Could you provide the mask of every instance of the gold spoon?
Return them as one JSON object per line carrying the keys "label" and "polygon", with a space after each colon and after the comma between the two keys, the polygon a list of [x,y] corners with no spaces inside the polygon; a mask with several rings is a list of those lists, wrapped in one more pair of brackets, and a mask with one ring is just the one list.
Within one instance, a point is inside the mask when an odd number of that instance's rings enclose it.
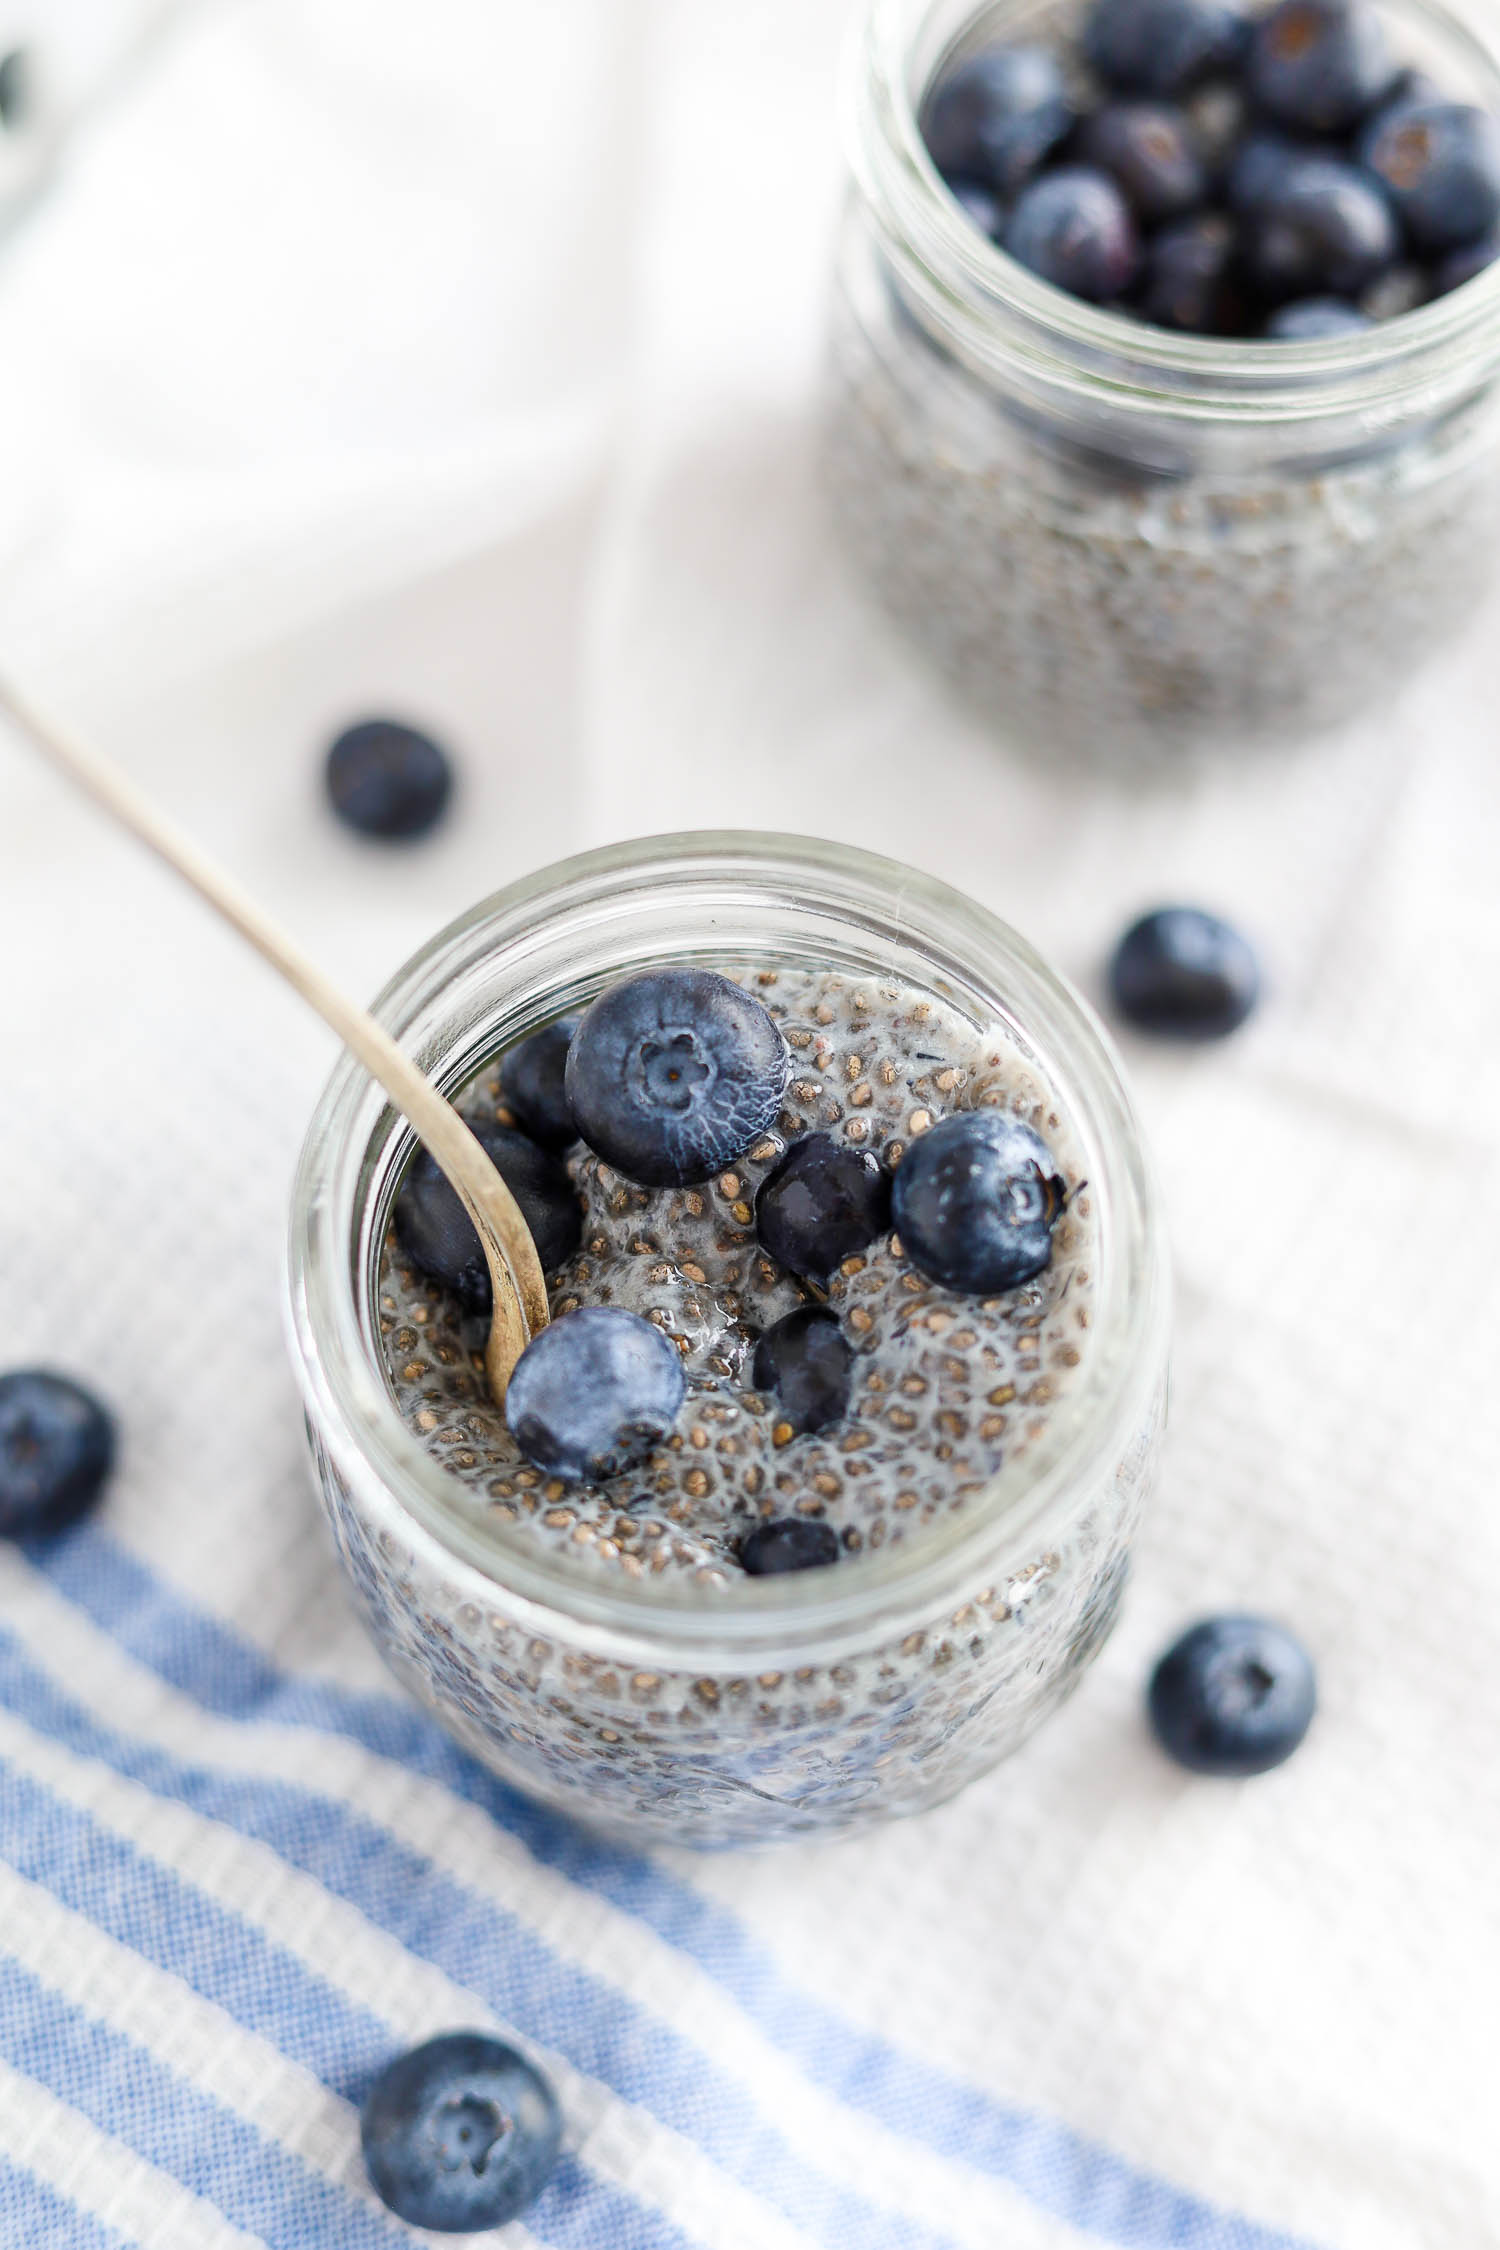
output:
{"label": "gold spoon", "polygon": [[39,713],[13,685],[0,678],[0,711],[46,757],[198,892],[316,1010],[375,1079],[416,1132],[458,1194],[479,1235],[492,1282],[493,1312],[485,1355],[486,1378],[497,1405],[503,1405],[510,1375],[525,1346],[549,1321],[544,1277],[533,1238],[509,1188],[467,1124],[372,1016],[346,999],[252,901],[178,829],[155,810],[118,769]]}

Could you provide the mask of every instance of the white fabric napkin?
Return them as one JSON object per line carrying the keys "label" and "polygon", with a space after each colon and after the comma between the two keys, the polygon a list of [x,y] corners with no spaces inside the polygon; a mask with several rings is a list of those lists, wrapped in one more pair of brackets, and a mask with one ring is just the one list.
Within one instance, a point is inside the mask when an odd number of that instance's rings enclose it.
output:
{"label": "white fabric napkin", "polygon": [[[1494,2085],[1497,1536],[1500,1016],[1495,616],[1393,708],[1336,742],[1137,785],[1007,752],[945,698],[847,582],[816,501],[814,424],[823,295],[836,202],[837,0],[428,0],[206,0],[181,12],[80,130],[0,272],[0,653],[189,821],[345,978],[370,991],[430,929],[499,881],[574,845],[668,827],[744,824],[826,833],[925,864],[998,907],[1087,986],[1128,913],[1179,896],[1231,913],[1264,950],[1267,1003],[1232,1046],[1189,1056],[1126,1050],[1168,1193],[1181,1308],[1167,1468],[1121,1628],[1069,1710],[1008,1767],[943,1811],[860,1841],[756,1860],[598,1851],[486,1786],[396,1701],[343,1605],[304,1478],[276,1301],[286,1186],[328,1043],[232,941],[8,742],[0,746],[0,928],[7,978],[0,1158],[7,1359],[72,1366],[116,1402],[126,1445],[104,1516],[64,1553],[0,1554],[0,2237],[97,2245],[400,2243],[361,2182],[352,2100],[379,2055],[453,2022],[496,2023],[541,2055],[569,2110],[569,2169],[515,2238],[583,2245],[1058,2250],[1088,2241],[1201,2250],[1471,2250],[1500,2238]],[[1154,1651],[1185,1622],[1228,1605],[1284,1616],[1319,1658],[1323,1710],[1294,1763],[1244,1787],[1181,1777],[1145,1741],[1140,1690]],[[464,776],[450,829],[421,852],[384,857],[337,833],[317,800],[317,753],[336,724],[384,708],[411,712],[451,740]]]}

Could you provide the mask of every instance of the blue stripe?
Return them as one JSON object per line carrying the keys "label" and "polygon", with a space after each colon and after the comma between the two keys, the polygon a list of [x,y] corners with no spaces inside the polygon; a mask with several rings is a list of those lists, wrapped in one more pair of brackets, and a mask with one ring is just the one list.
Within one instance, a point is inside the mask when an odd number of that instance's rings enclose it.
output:
{"label": "blue stripe", "polygon": [[835,2250],[951,2250],[944,2237],[875,2205],[808,2164],[761,2115],[743,2088],[676,2032],[653,2021],[613,1988],[554,1955],[522,1921],[466,1887],[350,1807],[293,1784],[188,1765],[100,1724],[29,1660],[9,1634],[0,1633],[0,1696],[37,1732],[273,1849],[484,2000],[499,2015],[704,2148],[728,2174]]}
{"label": "blue stripe", "polygon": [[[23,1773],[0,1764],[0,1858],[119,1942],[174,1975],[352,2102],[358,2103],[398,2043],[385,2020],[354,2002],[235,1914]],[[687,2236],[631,2197],[592,2176],[570,2156],[528,2214],[528,2228],[541,2239],[574,2250],[694,2250]]]}
{"label": "blue stripe", "polygon": [[73,2007],[10,1959],[0,1957],[0,2050],[9,2062],[147,2161],[214,2205],[229,2221],[262,2238],[270,2250],[401,2250],[411,2236],[392,2216],[353,2202],[348,2194],[171,2071],[144,2048]]}
{"label": "blue stripe", "polygon": [[1043,2210],[1124,2250],[1313,2250],[1307,2241],[1218,2208],[1135,2166],[1058,2122],[1001,2102],[856,2026],[791,1983],[733,1915],[644,1857],[598,1842],[490,1776],[413,1706],[392,1697],[359,1693],[278,1671],[250,1642],[186,1602],[95,1525],[84,1525],[59,1540],[27,1549],[54,1586],[147,1668],[200,1705],[232,1720],[292,1725],[336,1735],[420,1773],[482,1808],[523,1843],[537,1861],[639,1920],[719,1982],[762,2032],[814,2082],[892,2131],[1007,2181]]}
{"label": "blue stripe", "polygon": [[40,2250],[129,2250],[129,2239],[78,2207],[29,2170],[10,2162],[0,2153],[0,2242]]}
{"label": "blue stripe", "polygon": [[[127,2147],[275,2250],[403,2250],[413,2240],[409,2229],[374,2203],[364,2204],[166,2068],[147,2050],[72,2006],[13,1961],[0,1956],[0,2056]],[[545,2194],[526,2217],[534,2232],[545,2200],[558,2207],[574,2199],[582,2185],[576,2160],[563,2156]],[[617,2250],[609,2216],[584,2202],[584,2223],[570,2236],[583,2250]],[[655,2233],[632,2234],[633,2243],[681,2244],[681,2234],[658,2224]]]}

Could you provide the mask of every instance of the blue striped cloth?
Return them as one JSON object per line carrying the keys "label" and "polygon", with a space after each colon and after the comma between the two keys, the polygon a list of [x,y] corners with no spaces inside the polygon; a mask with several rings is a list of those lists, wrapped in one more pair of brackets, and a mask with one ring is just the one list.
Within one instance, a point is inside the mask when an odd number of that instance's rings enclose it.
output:
{"label": "blue striped cloth", "polygon": [[[952,2250],[987,2239],[992,2182],[1022,2227],[1005,2242],[1095,2240],[1136,2250],[1294,2250],[1295,2237],[1213,2206],[1036,2109],[995,2099],[796,1987],[752,1930],[679,1871],[597,1843],[495,1782],[404,1701],[282,1669],[244,1638],[180,1596],[101,1527],[87,1526],[10,1561],[0,1671],[4,1707],[0,1834],[5,1869],[0,2034],[9,2088],[3,2106],[0,2241],[46,2245],[247,2241],[275,2250],[376,2250],[414,2237],[375,2202],[358,2169],[355,2108],[373,2073],[414,2028],[391,1994],[446,1994],[421,2012],[506,2026],[557,2075],[572,2118],[566,2157],[515,2237],[577,2250],[693,2250],[787,2240],[839,2250]],[[600,1966],[611,1946],[646,1947],[714,2004],[697,2023],[665,1987],[629,1989]],[[423,1849],[419,1833],[461,1805],[475,1858]],[[836,2123],[825,2150],[788,2120],[807,2103]],[[875,2139],[891,2154],[898,2185],[870,2178],[860,2160]],[[92,1654],[90,1687],[76,1683],[79,1650]],[[568,1941],[586,1923],[599,1942]]]}
{"label": "blue striped cloth", "polygon": [[[1385,1118],[1387,1011],[1350,1009],[1342,975],[1302,1008],[1272,1007],[1235,1056],[1134,1059],[1175,1198],[1182,1303],[1168,1459],[1120,1626],[1075,1698],[1015,1760],[944,1808],[865,1837],[754,1858],[608,1848],[499,1786],[390,1685],[350,1609],[309,1482],[279,1320],[279,1263],[292,1161],[330,1054],[326,1036],[184,896],[0,745],[8,830],[0,953],[26,962],[0,1120],[6,1361],[63,1364],[97,1386],[119,1415],[122,1458],[98,1516],[52,1545],[0,1551],[0,2244],[154,2250],[363,2250],[415,2239],[374,2198],[358,2154],[358,2101],[387,2057],[447,2027],[491,2027],[524,2044],[556,2083],[567,2121],[564,2161],[512,2240],[606,2250],[1470,2250],[1499,2238],[1485,2061],[1493,1935],[1488,1630],[1498,1598],[1477,1537],[1497,1443],[1483,1371],[1458,1372],[1485,1332],[1433,1317],[1429,1235],[1365,1242],[1361,1212],[1423,1209],[1432,1166],[1482,1222],[1485,1175],[1468,1147],[1418,1133],[1399,1162]],[[257,887],[274,885],[284,832],[318,874],[294,902],[297,927],[363,988],[497,874],[494,825],[462,822],[424,858],[373,862],[312,827],[304,805],[304,689],[291,674],[273,722],[246,687],[236,762],[219,774],[221,839]],[[1249,1605],[1289,1618],[1320,1657],[1324,1705],[1305,1749],[1282,1771],[1239,1788],[1193,1781],[1152,1750],[1140,1693],[1153,1653],[1194,1613]],[[139,719],[131,762],[185,799],[203,723],[191,697]],[[1405,1422],[1372,1406],[1369,1370],[1397,1354],[1446,1400],[1442,1476]],[[1255,1194],[1270,1163],[1315,1270],[1345,1277],[1337,1336],[1320,1293],[1287,1291]],[[1343,1074],[1338,1101],[1285,1103],[1313,1061]],[[1079,900],[1111,842],[1081,828]],[[1027,916],[1059,864],[1038,854]],[[992,829],[1012,778],[995,766]]]}
{"label": "blue striped cloth", "polygon": [[[1126,1055],[1167,1189],[1179,1301],[1172,1430],[1120,1625],[1074,1699],[1007,1767],[920,1821],[758,1859],[602,1847],[479,1771],[389,1683],[350,1610],[309,1486],[279,1320],[280,1255],[296,1147],[331,1059],[328,1037],[199,907],[0,739],[0,1366],[50,1362],[94,1385],[119,1416],[122,1458],[98,1517],[51,1547],[0,1546],[0,2250],[401,2250],[416,2240],[373,2197],[358,2154],[358,2101],[388,2056],[445,2028],[490,2027],[524,2044],[557,2085],[568,2131],[555,2179],[506,2242],[624,2250],[1485,2250],[1500,2244],[1494,2068],[1495,1921],[1500,1263],[1498,633],[1486,631],[1414,700],[1313,756],[1198,766],[1145,786],[1004,756],[852,598],[816,497],[814,409],[839,182],[833,78],[850,0],[427,0],[418,22],[395,0],[192,0],[0,260],[7,410],[0,425],[0,662],[133,771],[355,992],[368,993],[470,901],[582,844],[725,820],[845,837],[940,874],[1005,915],[1086,988],[1130,915],[1175,897],[1229,912],[1264,948],[1267,1003],[1221,1051]],[[1318,1657],[1320,1716],[1295,1760],[1243,1788],[1194,1781],[1154,1753],[1141,1688],[1155,1654],[1192,1617],[1233,1607],[1286,1618]],[[433,725],[459,759],[453,818],[409,855],[359,848],[321,808],[315,761],[336,726],[384,710]]]}
{"label": "blue striped cloth", "polygon": [[[279,1321],[279,1266],[292,1161],[330,1054],[326,1036],[184,896],[0,745],[7,820],[0,955],[29,965],[13,990],[0,1146],[7,1363],[61,1363],[97,1386],[119,1415],[122,1458],[99,1515],[52,1546],[0,1549],[0,2242],[184,2250],[332,2250],[413,2240],[373,2197],[358,2154],[359,2097],[390,2055],[447,2027],[492,2027],[524,2044],[556,2083],[568,2123],[564,2162],[512,2240],[618,2250],[1467,2250],[1500,2240],[1488,2068],[1495,1849],[1490,1631],[1499,1589],[1482,1534],[1499,1435],[1482,1322],[1447,1318],[1429,1229],[1369,1231],[1368,1213],[1459,1208],[1482,1240],[1495,1190],[1445,1109],[1390,1130],[1388,1024],[1415,933],[1395,910],[1364,925],[1378,1005],[1334,947],[1303,1000],[1273,1002],[1233,1055],[1132,1058],[1173,1194],[1181,1303],[1169,1452],[1120,1626],[1074,1699],[1015,1760],[944,1808],[862,1838],[757,1857],[632,1852],[595,1843],[490,1779],[390,1685],[350,1610],[309,1482]],[[362,989],[497,875],[494,823],[460,822],[421,859],[371,861],[313,826],[305,805],[305,686],[290,672],[269,719],[254,680],[201,692],[243,727],[216,780],[220,839],[256,887],[274,887],[286,833],[317,877],[292,902],[301,931]],[[1320,1660],[1324,1705],[1307,1745],[1284,1770],[1240,1787],[1194,1781],[1153,1751],[1140,1689],[1154,1653],[1191,1615],[1261,1607],[1297,1625]],[[137,719],[130,762],[186,802],[203,709],[184,694]],[[1309,1266],[1341,1291],[1290,1289],[1261,1201],[1268,1175]],[[1076,918],[1123,815],[1112,801],[1077,831]],[[1372,1394],[1371,1368],[1401,1368],[1443,1407],[1432,1422]],[[1493,755],[1478,741],[1430,786],[1484,803]],[[1144,808],[1127,859],[1162,896],[1176,889]],[[1005,902],[1025,924],[1066,869],[1053,850]],[[1455,1017],[1444,1069],[1473,1068],[1476,1118],[1491,1061]],[[1382,817],[1375,788],[1344,842],[1352,884]],[[1015,807],[1013,775],[997,763],[986,800],[991,834]],[[1286,918],[1321,895],[1294,867],[1273,905]],[[1298,824],[1273,801],[1261,816],[1265,851]]]}

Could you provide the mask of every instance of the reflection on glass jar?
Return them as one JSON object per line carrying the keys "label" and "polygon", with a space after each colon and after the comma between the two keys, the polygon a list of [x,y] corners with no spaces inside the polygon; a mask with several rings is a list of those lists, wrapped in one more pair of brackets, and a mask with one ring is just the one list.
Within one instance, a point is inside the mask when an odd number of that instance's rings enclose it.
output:
{"label": "reflection on glass jar", "polygon": [[[853,173],[836,281],[824,453],[834,510],[855,565],[917,642],[1000,732],[1110,760],[1191,745],[1293,740],[1385,699],[1454,634],[1484,591],[1500,531],[1500,265],[1435,303],[1355,334],[1303,345],[1177,336],[1064,296],[1006,258],[968,221],[931,166],[915,121],[925,91],[954,57],[992,40],[1076,37],[1076,12],[1045,3],[976,10],[951,0],[874,0],[850,72]],[[1401,0],[1388,11],[1393,43],[1454,95],[1500,110],[1500,46],[1428,0]]]}
{"label": "reflection on glass jar", "polygon": [[[319,1486],[352,1587],[391,1667],[486,1764],[540,1799],[623,1836],[702,1844],[757,1844],[915,1811],[948,1795],[1014,1748],[1067,1691],[1109,1632],[1156,1455],[1162,1415],[1168,1294],[1148,1172],[1113,1055],[1077,998],[1003,924],[941,885],[885,861],[791,838],[673,838],[589,855],[501,892],[430,943],[385,994],[383,1015],[445,1088],[489,1095],[496,1055],[631,972],[690,961],[740,975],[780,1010],[794,1066],[781,1119],[727,1176],[636,1215],[635,1192],[582,1151],[572,1161],[589,1209],[581,1252],[554,1277],[554,1309],[618,1286],[683,1352],[690,1402],[670,1445],[612,1492],[554,1485],[521,1460],[481,1387],[458,1314],[401,1264],[389,1217],[412,1138],[350,1061],[337,1071],[312,1123],[298,1180],[291,1241],[292,1337]],[[1047,1284],[997,1301],[951,1296],[902,1265],[899,1244],[848,1261],[822,1290],[853,1340],[859,1403],[844,1431],[799,1435],[776,1425],[751,1377],[754,1334],[802,1284],[767,1262],[749,1223],[756,1182],[812,1118],[835,1115],[884,1161],[900,1161],[884,1121],[909,1116],[927,1058],[880,1044],[900,1005],[969,1062],[943,1075],[955,1109],[1000,1100],[1045,1122],[1071,1190]],[[735,1560],[746,1527],[796,1514],[838,1530],[838,1562],[778,1577],[752,1577]],[[861,1025],[859,1068],[839,1040],[840,1025]],[[982,1363],[987,1405],[963,1412]],[[672,1228],[699,1226],[691,1259]]]}

